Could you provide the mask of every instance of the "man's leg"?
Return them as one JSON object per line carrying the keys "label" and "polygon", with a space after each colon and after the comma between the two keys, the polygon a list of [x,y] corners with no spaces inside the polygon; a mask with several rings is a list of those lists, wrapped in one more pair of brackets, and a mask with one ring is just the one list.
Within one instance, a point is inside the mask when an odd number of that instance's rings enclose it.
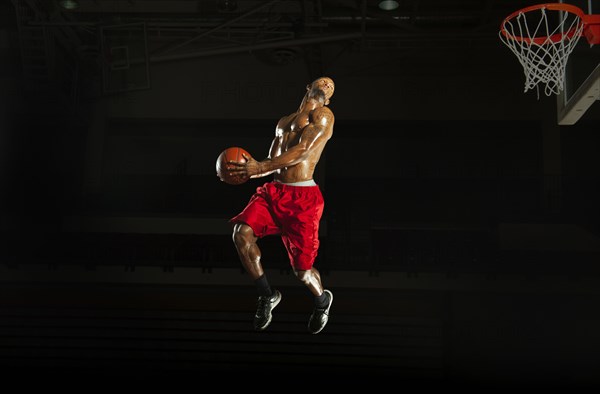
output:
{"label": "man's leg", "polygon": [[273,290],[270,286],[261,263],[261,251],[257,244],[258,239],[255,235],[251,227],[245,224],[239,223],[234,225],[233,236],[233,240],[240,259],[243,266],[254,282],[259,296],[257,302],[257,310],[254,319],[254,329],[261,331],[267,328],[272,319],[272,310],[278,305],[282,298],[281,293],[277,290]]}
{"label": "man's leg", "polygon": [[315,303],[315,307],[309,319],[308,328],[311,333],[316,334],[320,332],[326,326],[329,317],[329,313],[333,300],[333,295],[331,291],[323,288],[319,271],[313,267],[309,270],[294,270],[294,272],[300,281],[302,281],[309,289],[314,296]]}

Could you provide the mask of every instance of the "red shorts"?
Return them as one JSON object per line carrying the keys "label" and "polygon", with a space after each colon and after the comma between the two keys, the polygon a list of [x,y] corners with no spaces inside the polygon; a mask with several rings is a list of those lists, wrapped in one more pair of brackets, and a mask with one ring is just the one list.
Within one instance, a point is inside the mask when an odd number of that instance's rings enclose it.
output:
{"label": "red shorts", "polygon": [[324,200],[318,185],[312,186],[296,186],[284,184],[277,182],[269,182],[257,188],[242,212],[230,219],[230,223],[245,223],[252,228],[256,237],[260,238],[270,235],[280,234],[287,251],[292,267],[298,270],[310,270],[314,263],[319,247],[318,233],[320,220],[324,209]]}

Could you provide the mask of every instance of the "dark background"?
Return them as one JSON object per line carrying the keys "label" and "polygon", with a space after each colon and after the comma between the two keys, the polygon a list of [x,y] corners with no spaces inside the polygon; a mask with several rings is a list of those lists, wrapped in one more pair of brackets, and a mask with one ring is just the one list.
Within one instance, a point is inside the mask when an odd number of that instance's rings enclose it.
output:
{"label": "dark background", "polygon": [[[1,172],[0,365],[5,378],[18,376],[21,383],[68,382],[81,378],[99,383],[113,377],[148,383],[189,377],[199,385],[212,382],[267,387],[277,378],[309,385],[354,381],[374,386],[390,379],[400,390],[409,386],[564,387],[597,386],[599,365],[600,159],[599,108],[595,102],[574,126],[557,124],[557,97],[523,89],[523,67],[497,37],[501,19],[532,1],[400,1],[399,9],[387,13],[378,9],[376,1],[84,1],[73,11],[64,10],[53,1],[13,0],[0,2],[0,166]],[[227,221],[244,206],[254,189],[270,178],[256,179],[239,186],[224,185],[215,175],[215,159],[226,146],[243,146],[257,158],[266,157],[278,118],[296,110],[310,81],[322,75],[333,77],[337,87],[330,106],[336,116],[334,134],[315,172],[326,201],[317,266],[335,297],[328,327],[315,337],[305,329],[313,304],[307,290],[293,276],[278,237],[261,240],[263,261],[272,285],[284,295],[267,332],[251,331],[257,293],[238,262]],[[572,57],[582,66],[571,80],[581,81],[599,62],[598,50],[581,40]]]}

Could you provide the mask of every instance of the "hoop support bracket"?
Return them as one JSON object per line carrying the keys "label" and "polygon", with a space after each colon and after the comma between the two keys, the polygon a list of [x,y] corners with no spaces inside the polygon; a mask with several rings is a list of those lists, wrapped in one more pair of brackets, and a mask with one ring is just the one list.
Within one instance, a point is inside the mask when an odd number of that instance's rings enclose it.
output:
{"label": "hoop support bracket", "polygon": [[583,20],[585,24],[583,34],[587,40],[590,45],[600,44],[600,14],[587,14],[589,15],[584,15]]}

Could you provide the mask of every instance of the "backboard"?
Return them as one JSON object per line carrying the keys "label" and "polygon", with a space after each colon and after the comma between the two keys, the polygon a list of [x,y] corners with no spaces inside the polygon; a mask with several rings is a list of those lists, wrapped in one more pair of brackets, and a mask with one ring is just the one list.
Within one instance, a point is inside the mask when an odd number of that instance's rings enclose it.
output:
{"label": "backboard", "polygon": [[[574,125],[592,106],[600,108],[600,103],[596,103],[600,98],[600,45],[590,45],[583,36],[567,60],[565,73],[564,88],[557,96],[557,121],[559,125]],[[575,5],[580,8],[587,14],[600,14],[600,2],[589,0],[562,0],[558,2]]]}

